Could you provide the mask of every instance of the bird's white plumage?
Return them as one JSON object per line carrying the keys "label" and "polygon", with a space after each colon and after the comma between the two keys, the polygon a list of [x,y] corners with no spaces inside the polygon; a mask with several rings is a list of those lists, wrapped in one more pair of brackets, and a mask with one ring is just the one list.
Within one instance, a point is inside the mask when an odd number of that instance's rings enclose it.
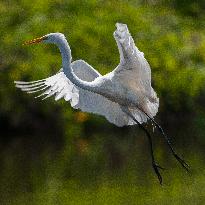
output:
{"label": "bird's white plumage", "polygon": [[151,116],[149,117],[154,117],[158,111],[159,104],[159,100],[156,94],[151,85],[151,70],[149,65],[147,61],[144,57],[144,53],[140,51],[135,45],[134,41],[128,29],[126,24],[116,23],[117,29],[114,33],[114,37],[117,43],[120,55],[120,63],[114,71],[114,76],[115,76],[113,80],[120,81],[130,89],[134,91],[140,98],[144,97],[146,98],[144,103],[146,112]]}
{"label": "bird's white plumage", "polygon": [[[79,88],[72,83],[65,75],[61,69],[60,72],[48,78],[38,81],[32,81],[31,83],[27,82],[19,81],[15,81],[17,87],[24,91],[28,93],[33,93],[38,92],[43,90],[44,92],[35,97],[40,97],[43,99],[53,96],[55,96],[55,100],[58,100],[62,98],[67,101],[70,101],[72,108],[79,109],[85,112],[95,113],[100,115],[105,116],[108,121],[117,125],[118,126],[123,126],[129,124],[129,117],[121,110],[119,105],[113,102],[98,94]],[[87,81],[93,81],[97,77],[102,76],[95,69],[82,60],[78,60],[71,64],[74,72],[81,79]],[[134,124],[131,121],[130,124]]]}
{"label": "bird's white plumage", "polygon": [[[159,101],[154,91],[151,86],[151,73],[149,65],[144,57],[144,54],[138,50],[125,24],[117,24],[117,30],[113,33],[118,46],[120,54],[120,63],[117,68],[107,75],[103,76],[83,60],[74,61],[70,66],[73,72],[81,82],[80,85],[84,82],[96,82],[96,85],[101,85],[102,92],[94,92],[82,86],[80,86],[71,79],[70,79],[68,74],[62,69],[55,75],[42,80],[29,82],[15,81],[17,87],[24,91],[31,93],[42,91],[42,93],[36,97],[40,97],[44,99],[54,95],[56,100],[63,98],[67,101],[70,101],[72,107],[76,109],[80,109],[85,112],[95,113],[106,117],[108,121],[118,126],[132,125],[136,124],[121,108],[123,98],[127,103],[127,108],[139,123],[147,122],[147,116],[142,112],[146,112],[150,117],[154,117],[158,111]],[[54,42],[56,37],[57,39],[55,43],[60,46],[62,46],[61,51],[62,56],[64,59],[64,66],[65,64],[65,59],[69,61],[68,57],[71,59],[70,49],[66,47],[67,42],[65,38],[62,34],[52,34],[51,38]],[[129,106],[129,102],[137,105],[141,103],[143,104],[140,108],[136,106]],[[131,94],[136,97],[127,94],[127,90]],[[117,100],[121,98],[121,102]]]}

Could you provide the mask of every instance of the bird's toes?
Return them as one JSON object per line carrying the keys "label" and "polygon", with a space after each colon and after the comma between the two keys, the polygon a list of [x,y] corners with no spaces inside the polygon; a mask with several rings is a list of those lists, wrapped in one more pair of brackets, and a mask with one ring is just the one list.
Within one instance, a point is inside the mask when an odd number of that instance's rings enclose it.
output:
{"label": "bird's toes", "polygon": [[179,162],[182,166],[182,167],[186,169],[186,171],[190,172],[189,171],[190,167],[186,162],[185,160],[180,157],[176,154],[174,154],[175,157]]}
{"label": "bird's toes", "polygon": [[152,165],[156,175],[157,175],[160,185],[162,185],[162,177],[159,171],[159,169],[164,170],[164,168],[154,162],[153,161]]}
{"label": "bird's toes", "polygon": [[165,168],[160,166],[161,165],[155,164],[157,168],[162,169],[160,170],[165,170]]}

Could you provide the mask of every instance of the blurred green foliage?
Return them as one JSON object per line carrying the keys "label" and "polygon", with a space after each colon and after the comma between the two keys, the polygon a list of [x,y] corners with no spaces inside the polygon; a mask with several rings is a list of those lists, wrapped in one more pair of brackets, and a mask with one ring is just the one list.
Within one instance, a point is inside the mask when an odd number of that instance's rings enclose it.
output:
{"label": "blurred green foliage", "polygon": [[[12,0],[0,0],[0,30],[1,34],[0,45],[0,154],[0,204],[49,204],[181,204],[204,204],[205,195],[203,190],[205,185],[204,159],[205,95],[205,8],[203,0],[193,1],[136,0],[124,1],[71,0],[67,1],[57,0],[50,1]],[[149,153],[147,149],[147,142],[142,132],[137,127],[118,128],[110,124],[102,117],[85,113],[71,109],[69,104],[62,101],[55,103],[53,99],[41,102],[14,88],[13,80],[31,80],[42,79],[55,73],[61,68],[61,59],[58,49],[52,45],[39,45],[27,47],[22,46],[22,42],[52,32],[61,32],[65,34],[71,47],[73,60],[83,59],[103,74],[107,73],[116,67],[119,61],[119,56],[116,44],[112,35],[116,22],[126,23],[139,49],[143,51],[152,68],[152,74],[153,86],[156,90],[160,99],[160,109],[157,119],[165,128],[175,142],[175,146],[183,153],[193,167],[191,177],[185,173],[171,157],[167,151],[163,140],[155,133],[155,140],[156,155],[159,163],[170,169],[163,173],[164,179],[164,187],[159,185],[151,169]]]}

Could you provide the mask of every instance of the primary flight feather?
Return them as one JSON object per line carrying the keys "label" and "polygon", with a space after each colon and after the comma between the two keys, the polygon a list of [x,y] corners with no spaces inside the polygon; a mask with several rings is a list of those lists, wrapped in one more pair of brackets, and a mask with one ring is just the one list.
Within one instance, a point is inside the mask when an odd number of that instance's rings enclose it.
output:
{"label": "primary flight feather", "polygon": [[119,50],[120,56],[120,63],[113,71],[103,76],[91,66],[83,60],[79,60],[72,62],[71,51],[67,41],[64,35],[60,33],[51,33],[39,38],[25,42],[25,44],[44,43],[52,43],[57,45],[60,50],[62,58],[62,69],[56,74],[45,79],[29,82],[15,81],[16,87],[28,93],[36,93],[42,91],[37,97],[41,97],[43,100],[54,95],[56,100],[63,98],[67,101],[70,101],[71,106],[76,109],[80,109],[85,112],[95,113],[106,117],[108,121],[120,127],[128,125],[133,125],[138,124],[146,133],[149,139],[152,157],[152,164],[161,184],[162,180],[159,170],[161,167],[155,163],[153,154],[151,138],[147,130],[143,127],[142,123],[151,120],[166,138],[172,152],[179,162],[187,169],[187,164],[175,153],[161,127],[155,122],[154,117],[157,114],[159,105],[159,100],[154,90],[151,85],[151,72],[150,67],[142,52],[138,50],[131,35],[130,34],[126,24],[116,23],[117,28],[113,34]]}

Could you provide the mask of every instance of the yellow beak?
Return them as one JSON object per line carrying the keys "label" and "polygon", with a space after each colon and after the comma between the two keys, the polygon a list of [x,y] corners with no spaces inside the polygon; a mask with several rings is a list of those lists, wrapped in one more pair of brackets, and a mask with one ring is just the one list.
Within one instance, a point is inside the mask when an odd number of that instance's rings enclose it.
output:
{"label": "yellow beak", "polygon": [[43,37],[36,38],[32,40],[26,41],[22,44],[24,45],[27,45],[40,43],[41,42],[48,37],[44,36],[41,36]]}

